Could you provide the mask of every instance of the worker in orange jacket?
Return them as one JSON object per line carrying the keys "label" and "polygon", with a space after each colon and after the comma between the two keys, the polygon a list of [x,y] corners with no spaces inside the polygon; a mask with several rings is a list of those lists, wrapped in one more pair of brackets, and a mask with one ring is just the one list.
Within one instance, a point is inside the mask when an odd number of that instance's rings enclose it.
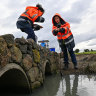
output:
{"label": "worker in orange jacket", "polygon": [[73,49],[75,46],[74,39],[72,33],[70,29],[70,24],[63,19],[60,15],[60,14],[57,13],[53,16],[52,21],[53,24],[52,31],[53,34],[55,37],[56,35],[59,43],[59,47],[60,46],[62,51],[64,55],[64,61],[65,67],[64,68],[65,70],[68,69],[69,65],[68,67],[69,64],[68,59],[68,53],[67,52],[68,50],[71,57],[72,61],[74,65],[74,69],[78,69],[77,64],[76,56],[75,55]]}
{"label": "worker in orange jacket", "polygon": [[26,7],[26,8],[25,12],[22,13],[18,19],[16,24],[18,29],[19,29],[23,32],[27,33],[28,34],[27,39],[32,38],[36,43],[36,36],[34,32],[34,30],[38,30],[43,27],[40,26],[33,23],[36,22],[41,22],[41,23],[45,21],[45,19],[41,16],[44,14],[44,10],[40,4],[37,4],[36,7],[30,6]]}

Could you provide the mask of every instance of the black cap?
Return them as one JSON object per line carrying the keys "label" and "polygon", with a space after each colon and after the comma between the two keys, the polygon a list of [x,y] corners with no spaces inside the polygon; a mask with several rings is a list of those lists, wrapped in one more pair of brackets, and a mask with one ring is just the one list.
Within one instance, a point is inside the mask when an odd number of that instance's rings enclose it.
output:
{"label": "black cap", "polygon": [[37,6],[39,10],[44,13],[44,9],[43,9],[41,4],[36,4],[36,8]]}

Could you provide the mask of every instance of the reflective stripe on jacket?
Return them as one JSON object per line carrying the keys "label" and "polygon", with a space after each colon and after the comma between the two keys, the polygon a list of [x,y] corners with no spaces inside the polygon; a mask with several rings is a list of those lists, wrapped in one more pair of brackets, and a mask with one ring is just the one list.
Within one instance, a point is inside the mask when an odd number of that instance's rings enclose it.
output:
{"label": "reflective stripe on jacket", "polygon": [[58,13],[57,13],[53,16],[52,21],[53,25],[52,29],[52,33],[54,29],[57,29],[57,25],[56,27],[54,18],[56,15],[60,17],[60,21],[62,22],[64,23],[62,23],[60,28],[64,28],[65,30],[65,32],[64,33],[58,32],[57,37],[57,39],[65,39],[69,37],[71,34],[72,36],[72,33],[70,29],[70,24],[69,23],[64,21]]}
{"label": "reflective stripe on jacket", "polygon": [[[57,13],[53,16],[52,21],[53,25],[52,30],[53,33],[55,28],[56,29],[59,27],[56,26],[57,24],[55,21],[54,17],[57,16],[59,16],[61,25],[60,28],[64,28],[65,30],[64,34],[63,32],[59,32],[58,31],[57,36],[58,41],[63,40],[64,42],[64,43],[68,49],[69,51],[76,46],[75,45],[75,44],[73,35],[70,29],[70,24],[69,23],[64,21],[58,13]],[[54,35],[56,36],[57,35],[53,34]]]}
{"label": "reflective stripe on jacket", "polygon": [[26,8],[25,12],[20,15],[28,18],[34,23],[36,19],[40,16],[42,16],[43,12],[42,12],[37,8],[39,7],[32,7],[30,6]]}

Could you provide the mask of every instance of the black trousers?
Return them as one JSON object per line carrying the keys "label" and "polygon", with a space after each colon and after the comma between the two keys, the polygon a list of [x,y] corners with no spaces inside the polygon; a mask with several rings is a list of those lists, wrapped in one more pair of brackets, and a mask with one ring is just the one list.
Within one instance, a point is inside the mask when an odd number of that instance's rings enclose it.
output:
{"label": "black trousers", "polygon": [[64,40],[58,40],[59,44],[60,47],[63,53],[64,57],[64,62],[65,64],[69,64],[68,59],[69,61],[68,56],[68,51],[71,57],[71,59],[74,65],[75,65],[76,67],[77,63],[76,57],[74,53],[73,49],[72,47],[70,51],[69,51],[64,43]]}

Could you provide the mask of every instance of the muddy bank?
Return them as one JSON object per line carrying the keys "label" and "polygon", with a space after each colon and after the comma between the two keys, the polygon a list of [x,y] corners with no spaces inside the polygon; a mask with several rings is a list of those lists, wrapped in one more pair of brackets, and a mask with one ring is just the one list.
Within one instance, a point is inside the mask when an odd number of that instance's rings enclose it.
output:
{"label": "muddy bank", "polygon": [[70,55],[69,57],[69,61],[70,65],[69,63],[69,69],[67,70],[63,70],[64,65],[63,58],[61,58],[61,65],[62,73],[65,74],[95,74],[96,72],[96,54],[79,54],[81,55],[76,55],[77,60],[78,64],[78,68],[80,68],[78,70],[74,70],[74,67],[71,61]]}

